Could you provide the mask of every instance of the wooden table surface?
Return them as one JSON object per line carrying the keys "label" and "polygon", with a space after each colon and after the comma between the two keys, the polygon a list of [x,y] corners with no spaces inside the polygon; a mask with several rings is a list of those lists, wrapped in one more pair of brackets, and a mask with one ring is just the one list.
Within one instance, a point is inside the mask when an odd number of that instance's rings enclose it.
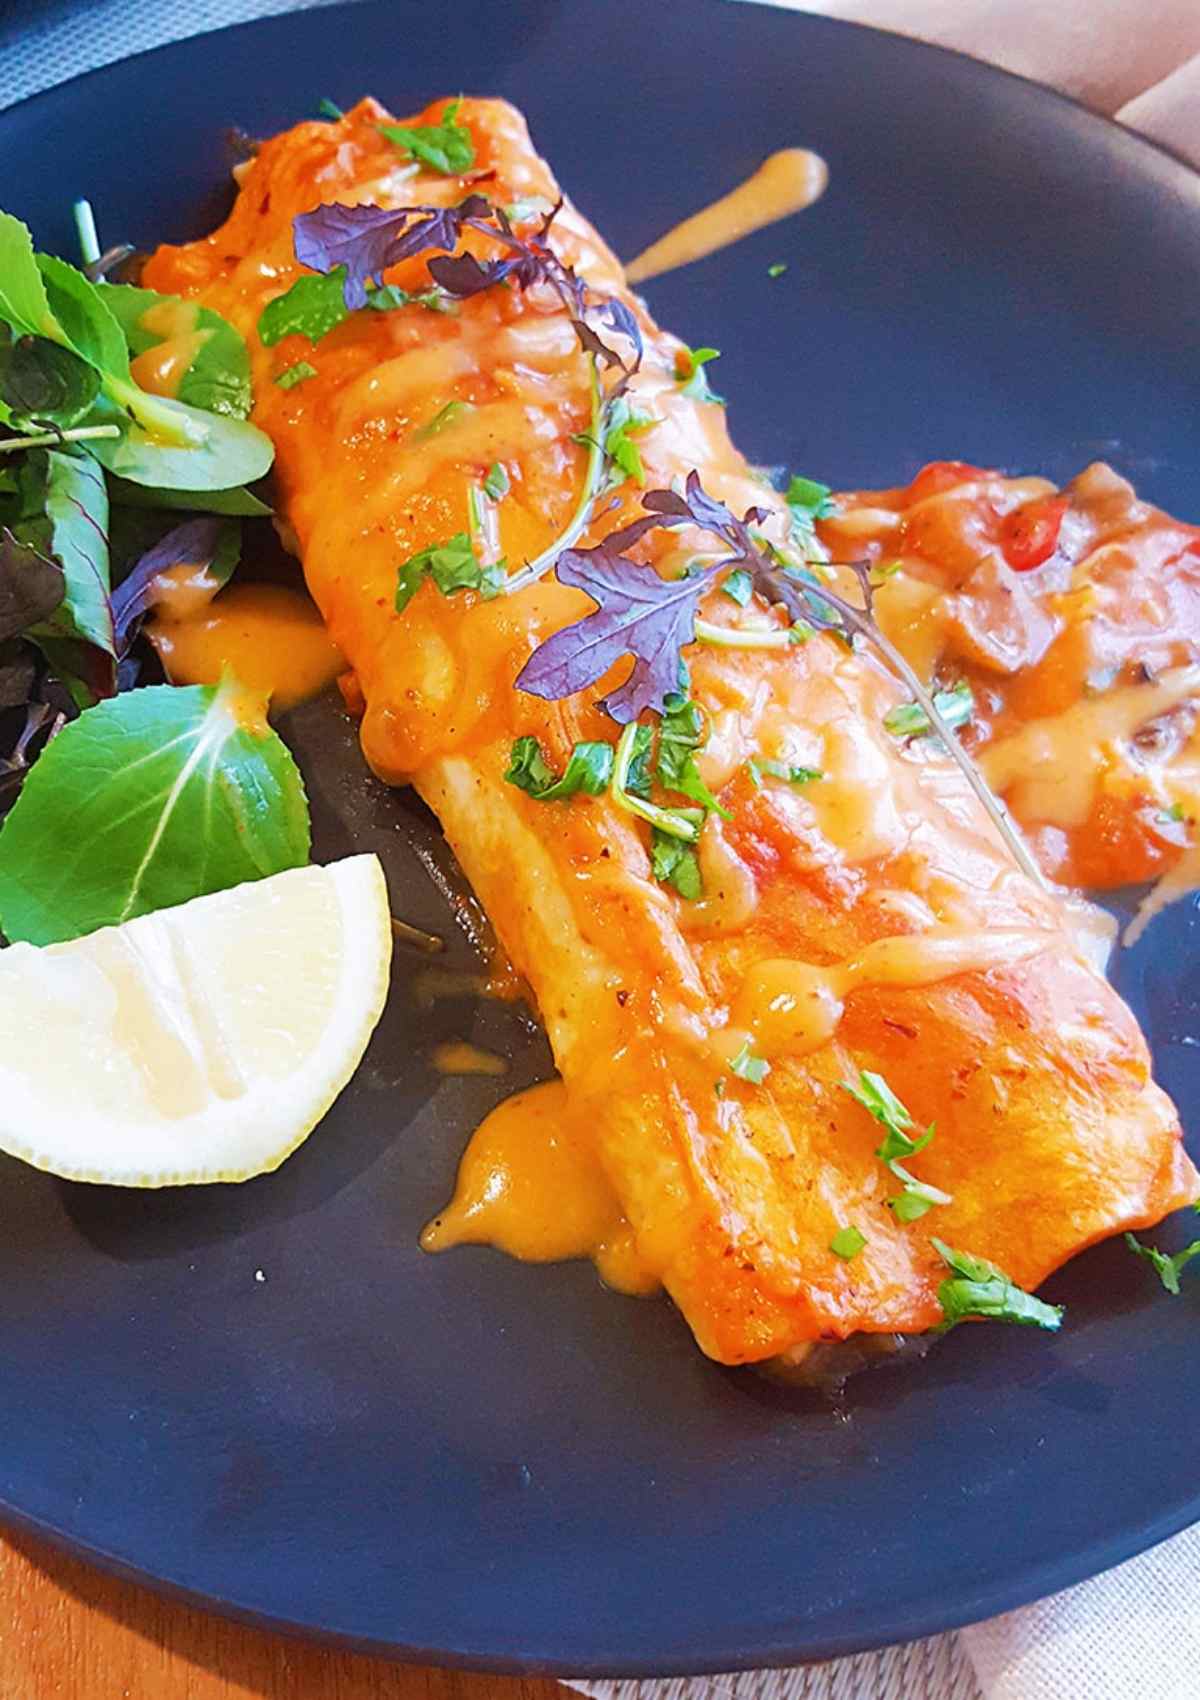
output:
{"label": "wooden table surface", "polygon": [[0,1536],[0,1700],[561,1700],[562,1691],[553,1681],[472,1675],[444,1670],[400,1666],[358,1655],[325,1649],[249,1629],[158,1598],[149,1591],[115,1580],[24,1535]]}

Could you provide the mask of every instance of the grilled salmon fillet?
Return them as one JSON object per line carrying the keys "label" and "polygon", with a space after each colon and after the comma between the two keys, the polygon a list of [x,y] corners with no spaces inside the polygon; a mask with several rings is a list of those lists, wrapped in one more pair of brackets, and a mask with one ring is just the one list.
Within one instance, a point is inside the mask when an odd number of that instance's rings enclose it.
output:
{"label": "grilled salmon fillet", "polygon": [[[458,115],[473,135],[475,166],[463,177],[420,171],[379,132],[390,115],[366,100],[337,122],[306,122],[265,143],[244,172],[232,216],[208,238],[154,255],[146,283],[212,305],[236,323],[253,351],[257,422],[276,443],[279,507],[332,636],[354,669],[363,704],[362,749],[386,781],[413,784],[430,805],[541,1012],[577,1127],[585,1128],[641,1264],[668,1289],[706,1354],[729,1364],[759,1361],[855,1333],[920,1332],[939,1322],[943,1264],[930,1236],[993,1260],[1026,1287],[1104,1235],[1152,1223],[1198,1194],[1173,1107],[1154,1083],[1140,1030],[1081,944],[1080,915],[1019,872],[955,766],[929,739],[905,744],[882,724],[904,694],[885,670],[829,635],[774,650],[689,646],[690,690],[709,732],[698,766],[729,818],[709,814],[698,842],[703,893],[689,900],[653,876],[648,828],[606,794],[546,804],[505,781],[514,740],[532,735],[560,773],[578,740],[614,741],[616,729],[599,704],[628,663],[591,689],[551,702],[513,687],[538,644],[591,610],[590,598],[548,576],[513,595],[443,594],[427,582],[396,612],[399,565],[465,529],[467,486],[499,461],[512,485],[499,510],[502,550],[513,570],[561,533],[578,501],[590,414],[588,366],[562,303],[535,287],[485,289],[445,314],[418,305],[354,313],[313,347],[299,335],[265,348],[256,331],[263,308],[298,280],[291,219],[321,204],[451,205],[473,190],[502,205],[560,196],[518,113],[500,101],[468,99]],[[698,472],[708,493],[733,507],[784,508],[730,447],[724,411],[680,382],[680,344],[652,324],[603,241],[567,202],[548,239],[589,285],[639,314],[647,351],[629,399],[656,422],[637,439],[648,488]],[[951,1200],[907,1225],[887,1205],[897,1183],[875,1155],[881,1131],[841,1083],[876,1070],[936,1137],[916,1164]],[[646,537],[633,553],[670,576],[706,541],[681,530]],[[773,613],[713,591],[701,611],[713,625],[771,624]],[[633,478],[587,533],[593,543],[641,510]],[[424,261],[414,257],[385,274],[415,294],[429,287]],[[858,1256],[838,1257],[829,1242],[849,1224],[866,1236]],[[730,1070],[743,1052],[770,1063],[759,1083]],[[302,358],[316,374],[286,390],[272,380]],[[819,782],[791,783],[791,767],[820,771]],[[436,123],[441,102],[409,123]]]}

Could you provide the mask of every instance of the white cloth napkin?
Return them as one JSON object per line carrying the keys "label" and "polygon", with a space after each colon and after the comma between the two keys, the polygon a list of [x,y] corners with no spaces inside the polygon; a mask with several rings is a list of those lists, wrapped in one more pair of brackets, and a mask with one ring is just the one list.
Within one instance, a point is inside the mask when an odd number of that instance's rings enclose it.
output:
{"label": "white cloth napkin", "polygon": [[[1082,1585],[962,1632],[818,1666],[657,1682],[573,1683],[598,1700],[1200,1700],[1200,1531],[1199,1526]],[[1200,167],[1200,0],[966,0],[825,0],[821,3],[774,2],[921,37],[1045,82],[1139,130]]]}

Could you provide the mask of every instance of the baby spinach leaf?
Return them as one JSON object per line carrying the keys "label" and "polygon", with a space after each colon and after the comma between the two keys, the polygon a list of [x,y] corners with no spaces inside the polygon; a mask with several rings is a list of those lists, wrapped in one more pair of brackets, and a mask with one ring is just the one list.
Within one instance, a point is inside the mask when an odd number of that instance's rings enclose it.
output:
{"label": "baby spinach leaf", "polygon": [[70,426],[78,421],[94,403],[100,391],[99,375],[75,354],[48,339],[13,334],[8,326],[0,325],[0,399],[8,417]]}
{"label": "baby spinach leaf", "polygon": [[[182,495],[209,491],[226,492],[262,477],[272,465],[274,450],[270,439],[247,420],[202,412],[185,404],[139,392],[138,413],[146,414],[145,402],[155,403],[153,428],[148,431],[139,419],[127,427],[120,439],[91,443],[91,452],[113,473],[131,482],[171,493],[167,506],[180,507]],[[174,434],[173,442],[163,434],[168,425]],[[180,440],[185,432],[193,433],[187,441]]]}
{"label": "baby spinach leaf", "polygon": [[110,497],[114,507],[192,511],[242,517],[269,517],[274,510],[250,489],[241,486],[217,490],[174,489],[162,491],[109,476]]}
{"label": "baby spinach leaf", "polygon": [[186,323],[193,318],[197,349],[176,391],[179,401],[209,412],[244,419],[250,415],[252,399],[249,355],[241,335],[226,319],[212,309],[185,302],[180,298],[133,286],[102,283],[97,286],[103,300],[122,329],[130,355],[136,357],[160,345],[174,332],[169,328],[173,317]]}
{"label": "baby spinach leaf", "polygon": [[298,770],[282,741],[259,719],[244,712],[238,687],[228,680],[218,687],[153,686],[129,692],[87,711],[60,732],[36,763],[0,833],[0,925],[9,939],[45,945],[306,863],[309,850],[308,806]]}
{"label": "baby spinach leaf", "polygon": [[124,334],[101,294],[100,288],[72,266],[54,256],[38,253],[37,262],[42,275],[51,312],[71,348],[99,372],[120,379],[129,380],[129,356]]}
{"label": "baby spinach leaf", "polygon": [[16,329],[27,334],[47,335],[50,310],[43,281],[34,253],[30,232],[22,222],[6,212],[0,212],[0,316]]}

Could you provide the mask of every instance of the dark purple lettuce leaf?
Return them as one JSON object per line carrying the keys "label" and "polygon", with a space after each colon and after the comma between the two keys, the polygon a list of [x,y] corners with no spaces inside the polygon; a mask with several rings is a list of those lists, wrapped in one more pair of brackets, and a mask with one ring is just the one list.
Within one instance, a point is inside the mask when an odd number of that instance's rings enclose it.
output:
{"label": "dark purple lettuce leaf", "polygon": [[537,649],[515,681],[518,688],[551,701],[569,696],[596,682],[612,665],[626,655],[634,656],[634,667],[627,680],[604,703],[611,718],[625,724],[649,708],[661,712],[665,696],[680,689],[680,650],[693,640],[697,604],[710,587],[718,569],[669,582],[605,544],[592,549],[564,551],[555,566],[560,582],[584,590],[597,604],[596,612],[557,632]]}
{"label": "dark purple lettuce leaf", "polygon": [[19,541],[6,527],[0,529],[0,644],[49,619],[63,603],[66,585],[62,568],[30,544]]}

